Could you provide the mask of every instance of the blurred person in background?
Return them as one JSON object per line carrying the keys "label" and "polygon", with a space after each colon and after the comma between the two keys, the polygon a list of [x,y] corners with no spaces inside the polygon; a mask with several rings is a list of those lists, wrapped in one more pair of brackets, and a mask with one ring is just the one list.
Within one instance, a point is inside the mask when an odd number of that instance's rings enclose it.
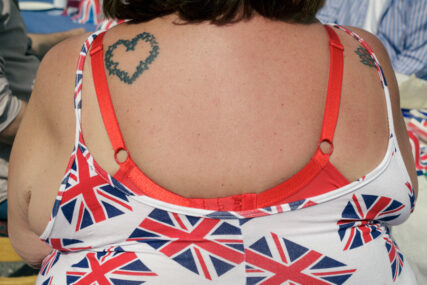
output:
{"label": "blurred person in background", "polygon": [[59,33],[47,34],[26,34],[25,26],[19,11],[18,2],[15,0],[0,0],[0,222],[0,230],[1,234],[6,234],[7,207],[7,195],[8,173],[9,157],[12,144],[26,108],[27,102],[31,94],[37,70],[41,59],[47,51],[47,50],[60,41],[72,35],[81,34],[85,30],[79,29]]}
{"label": "blurred person in background", "polygon": [[409,0],[402,1],[396,0],[377,0],[375,1],[365,0],[343,1],[337,0],[327,0],[324,6],[317,14],[317,18],[323,23],[335,23],[341,25],[347,25],[362,28],[376,35],[385,47],[390,57],[394,69],[396,73],[409,76],[413,74],[420,79],[427,80],[427,1]]}

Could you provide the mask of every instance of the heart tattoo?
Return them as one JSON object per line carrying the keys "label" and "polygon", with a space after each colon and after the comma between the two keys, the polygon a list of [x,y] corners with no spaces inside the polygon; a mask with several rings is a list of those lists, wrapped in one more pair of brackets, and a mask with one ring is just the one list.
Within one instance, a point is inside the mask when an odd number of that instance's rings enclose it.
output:
{"label": "heart tattoo", "polygon": [[[153,63],[159,53],[159,47],[157,42],[154,36],[149,33],[143,32],[131,40],[119,40],[109,47],[105,55],[105,63],[110,75],[115,75],[122,81],[128,84],[132,84],[144,71],[149,69],[149,65]],[[151,47],[149,54],[144,60],[140,60],[136,68],[135,72],[131,75],[127,72],[118,68],[119,63],[113,60],[113,53],[116,48],[120,45],[126,46],[126,52],[134,51],[136,46],[140,40],[146,43],[149,43]]]}

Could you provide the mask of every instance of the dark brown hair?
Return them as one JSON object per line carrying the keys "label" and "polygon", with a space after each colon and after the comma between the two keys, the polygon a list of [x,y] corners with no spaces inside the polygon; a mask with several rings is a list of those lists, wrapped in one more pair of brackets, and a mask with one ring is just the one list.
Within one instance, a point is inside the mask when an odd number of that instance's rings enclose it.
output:
{"label": "dark brown hair", "polygon": [[103,0],[103,10],[106,17],[118,19],[130,19],[136,22],[145,22],[161,16],[177,13],[184,22],[191,23],[206,21],[219,25],[231,23],[244,19],[250,19],[255,12],[267,18],[283,21],[303,23],[309,23],[313,20],[317,11],[323,4],[325,0]]}

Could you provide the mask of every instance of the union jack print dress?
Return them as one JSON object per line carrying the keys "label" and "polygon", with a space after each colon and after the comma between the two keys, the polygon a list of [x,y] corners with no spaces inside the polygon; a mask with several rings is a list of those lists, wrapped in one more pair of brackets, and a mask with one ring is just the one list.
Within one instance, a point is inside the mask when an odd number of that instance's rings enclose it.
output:
{"label": "union jack print dress", "polygon": [[[215,199],[187,199],[162,188],[142,173],[135,165],[129,155],[125,162],[120,162],[120,170],[113,176],[108,174],[94,160],[82,137],[81,126],[82,86],[83,66],[87,53],[91,55],[95,84],[102,114],[114,114],[105,81],[102,47],[103,32],[94,33],[84,44],[79,58],[75,89],[76,135],[75,146],[53,208],[50,221],[40,238],[54,249],[43,261],[36,284],[116,284],[252,284],[417,284],[413,272],[391,236],[390,227],[404,222],[413,210],[415,201],[414,192],[395,137],[388,88],[380,66],[370,47],[357,35],[339,26],[324,26],[330,39],[331,62],[330,81],[321,140],[332,143],[338,112],[341,89],[343,61],[343,48],[334,29],[344,30],[359,41],[376,63],[387,106],[390,130],[387,151],[382,161],[375,169],[358,180],[349,184],[329,162],[329,154],[318,150],[308,165],[293,178],[260,194],[247,194]],[[115,151],[126,149],[117,124],[112,122],[107,129]],[[336,185],[323,183],[332,179]],[[145,38],[146,42],[153,42],[153,38]]]}

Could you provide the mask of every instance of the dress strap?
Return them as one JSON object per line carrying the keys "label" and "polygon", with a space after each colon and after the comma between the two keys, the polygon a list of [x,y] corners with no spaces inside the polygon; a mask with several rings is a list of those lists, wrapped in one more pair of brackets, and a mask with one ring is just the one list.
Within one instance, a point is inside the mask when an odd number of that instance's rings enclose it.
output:
{"label": "dress strap", "polygon": [[123,150],[127,152],[127,160],[129,157],[129,153],[125,145],[119,126],[112,102],[105,73],[105,70],[103,56],[103,40],[105,32],[98,35],[95,39],[90,50],[92,71],[95,89],[99,106],[105,127],[114,150],[114,158],[119,165],[125,162],[123,161],[120,162],[117,158],[118,153]]}
{"label": "dress strap", "polygon": [[326,30],[329,38],[330,58],[330,64],[328,88],[321,134],[319,145],[325,141],[331,145],[331,150],[327,153],[323,153],[329,156],[333,153],[333,140],[339,114],[343,74],[343,54],[344,48],[336,32],[329,26],[325,25],[324,27]]}

